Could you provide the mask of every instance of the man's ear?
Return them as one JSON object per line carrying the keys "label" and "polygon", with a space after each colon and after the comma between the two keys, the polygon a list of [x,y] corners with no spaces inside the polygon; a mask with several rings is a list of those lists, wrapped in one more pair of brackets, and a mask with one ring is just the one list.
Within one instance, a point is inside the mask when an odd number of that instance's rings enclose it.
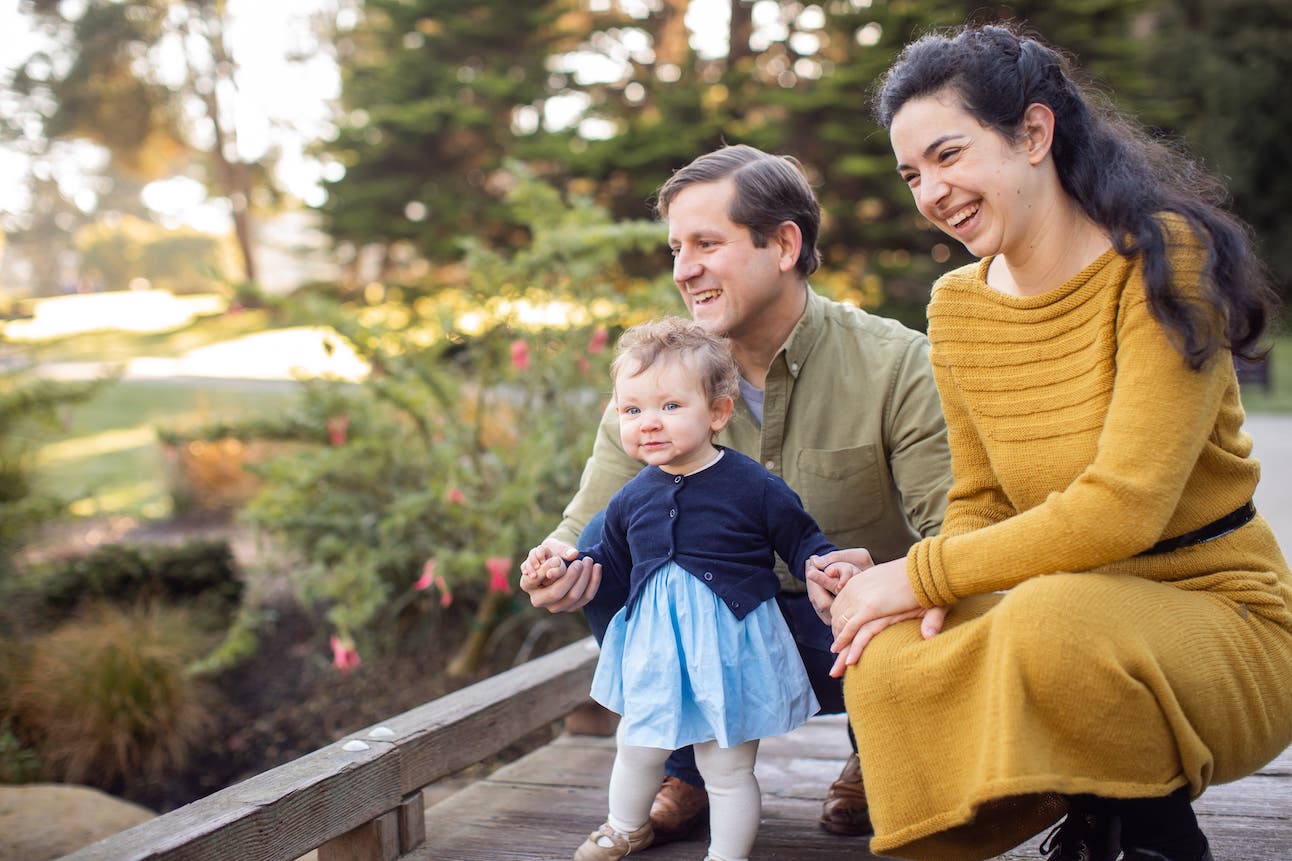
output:
{"label": "man's ear", "polygon": [[722,430],[730,420],[734,411],[734,400],[730,397],[723,397],[716,398],[710,403],[711,425],[711,432],[716,433]]}
{"label": "man's ear", "polygon": [[771,239],[773,246],[778,249],[778,265],[781,272],[791,272],[797,265],[803,242],[802,234],[798,225],[791,221],[783,221],[775,230]]}
{"label": "man's ear", "polygon": [[1041,163],[1049,154],[1052,147],[1055,124],[1054,114],[1048,106],[1038,103],[1033,103],[1026,108],[1023,119],[1023,129],[1029,162],[1033,165]]}

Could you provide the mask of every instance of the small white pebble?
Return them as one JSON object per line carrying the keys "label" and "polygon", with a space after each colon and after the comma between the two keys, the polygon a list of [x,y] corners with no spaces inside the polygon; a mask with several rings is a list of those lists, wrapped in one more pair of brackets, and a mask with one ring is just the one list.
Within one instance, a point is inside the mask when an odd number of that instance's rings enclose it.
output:
{"label": "small white pebble", "polygon": [[354,752],[369,750],[369,745],[360,740],[355,739],[346,742],[343,746],[343,750]]}
{"label": "small white pebble", "polygon": [[368,734],[368,738],[379,739],[391,738],[395,735],[394,731],[388,727],[384,726],[377,726]]}

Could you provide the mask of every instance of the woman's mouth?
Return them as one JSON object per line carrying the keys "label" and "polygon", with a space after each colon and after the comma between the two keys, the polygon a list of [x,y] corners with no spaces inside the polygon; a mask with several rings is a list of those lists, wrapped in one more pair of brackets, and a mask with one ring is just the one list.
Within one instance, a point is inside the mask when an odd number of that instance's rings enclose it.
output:
{"label": "woman's mouth", "polygon": [[980,203],[973,203],[962,208],[954,213],[944,221],[953,230],[958,230],[964,225],[980,211]]}

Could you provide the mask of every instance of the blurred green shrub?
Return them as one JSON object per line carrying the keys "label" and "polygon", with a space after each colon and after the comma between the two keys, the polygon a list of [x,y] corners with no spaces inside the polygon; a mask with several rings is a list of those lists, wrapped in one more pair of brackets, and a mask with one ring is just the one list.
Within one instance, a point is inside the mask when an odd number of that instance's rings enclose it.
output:
{"label": "blurred green shrub", "polygon": [[[22,364],[20,353],[9,353],[0,353],[0,359],[18,360],[18,367],[8,371],[0,370],[0,591],[13,573],[12,556],[37,526],[55,518],[64,510],[64,502],[41,490],[34,455],[49,428],[60,426],[62,409],[67,405],[86,400],[101,383],[64,383],[34,378]],[[0,336],[0,348],[5,345]]]}
{"label": "blurred green shrub", "polygon": [[8,619],[7,628],[53,625],[65,620],[89,605],[106,602],[124,606],[156,602],[183,604],[202,614],[206,627],[222,627],[235,613],[241,601],[244,587],[229,545],[222,541],[197,540],[175,545],[151,544],[109,544],[85,555],[29,566],[19,579],[0,591],[4,604],[0,619]]}
{"label": "blurred green shrub", "polygon": [[605,211],[582,199],[563,201],[556,191],[518,171],[507,203],[529,230],[529,244],[506,254],[467,242],[464,264],[423,283],[367,286],[359,300],[340,306],[330,323],[374,370],[362,385],[325,381],[308,386],[303,403],[313,447],[259,465],[263,486],[242,515],[300,560],[289,568],[305,602],[320,609],[338,634],[333,645],[336,666],[348,671],[367,648],[393,648],[408,617],[463,610],[474,614],[473,629],[450,666],[460,674],[474,671],[497,624],[521,608],[511,593],[522,555],[548,533],[576,488],[609,387],[607,371],[614,329],[640,315],[634,306],[660,307],[660,283],[632,280],[618,261],[627,254],[663,250],[663,229],[654,222],[613,222]]}
{"label": "blurred green shrub", "polygon": [[48,778],[107,787],[128,774],[147,778],[183,765],[210,725],[203,684],[185,671],[186,665],[210,645],[184,609],[155,607],[128,610],[101,604],[76,620],[31,640],[29,658],[9,707],[17,733],[38,751]]}
{"label": "blurred green shrub", "polygon": [[127,215],[115,220],[100,220],[81,229],[74,238],[81,258],[81,271],[101,290],[126,290],[136,278],[146,279],[151,287],[179,294],[227,290],[224,272],[237,270],[231,263],[233,251],[229,241],[190,229],[171,229]]}

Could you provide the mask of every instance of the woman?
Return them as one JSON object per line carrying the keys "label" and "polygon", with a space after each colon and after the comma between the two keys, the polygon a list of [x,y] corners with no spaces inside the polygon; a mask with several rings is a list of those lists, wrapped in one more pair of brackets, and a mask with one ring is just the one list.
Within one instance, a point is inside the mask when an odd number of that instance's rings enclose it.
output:
{"label": "woman", "polygon": [[[1251,774],[1292,741],[1292,576],[1268,525],[1250,504],[1259,471],[1246,433],[1231,356],[1255,353],[1275,296],[1252,252],[1245,227],[1217,205],[1216,185],[1080,92],[1059,53],[1008,28],[993,26],[922,38],[906,48],[877,90],[876,108],[920,213],[982,260],[940,278],[929,306],[931,353],[949,427],[954,477],[942,533],[840,585],[818,569],[808,577],[838,595],[819,609],[834,627],[848,710],[856,730],[876,832],[871,851],[915,858],[984,858],[1000,853],[1068,813],[1041,848],[1049,859],[1211,859],[1189,802],[1210,784]],[[843,551],[823,558],[869,563],[864,551]]]}

